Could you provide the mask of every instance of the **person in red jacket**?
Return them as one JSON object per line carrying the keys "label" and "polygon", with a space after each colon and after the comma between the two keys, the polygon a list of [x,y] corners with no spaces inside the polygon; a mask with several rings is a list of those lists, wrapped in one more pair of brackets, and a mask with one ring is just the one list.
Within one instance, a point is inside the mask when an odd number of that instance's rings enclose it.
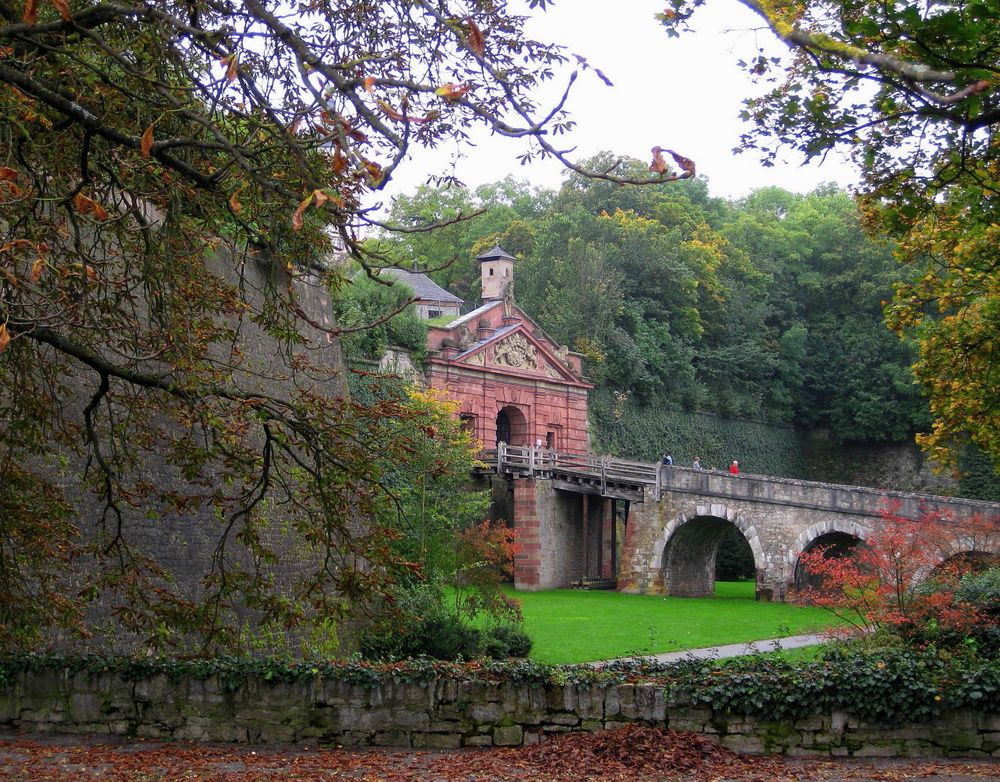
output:
{"label": "person in red jacket", "polygon": [[729,466],[728,470],[730,474],[737,475],[741,474],[738,465],[738,461],[733,460]]}

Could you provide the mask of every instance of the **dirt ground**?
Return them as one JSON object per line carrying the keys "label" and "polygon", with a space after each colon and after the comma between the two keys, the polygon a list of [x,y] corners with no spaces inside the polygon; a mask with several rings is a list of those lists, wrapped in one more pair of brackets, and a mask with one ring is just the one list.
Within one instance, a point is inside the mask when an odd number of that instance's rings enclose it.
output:
{"label": "dirt ground", "polygon": [[348,749],[331,747],[261,745],[255,746],[214,745],[114,739],[108,737],[0,734],[0,782],[503,782],[724,782],[728,780],[754,780],[760,782],[789,782],[801,780],[913,780],[965,782],[1000,779],[1000,759],[897,760],[893,759],[787,759],[775,756],[741,755],[720,747],[698,735],[634,726],[601,734],[566,734],[532,747],[521,748],[435,752]]}

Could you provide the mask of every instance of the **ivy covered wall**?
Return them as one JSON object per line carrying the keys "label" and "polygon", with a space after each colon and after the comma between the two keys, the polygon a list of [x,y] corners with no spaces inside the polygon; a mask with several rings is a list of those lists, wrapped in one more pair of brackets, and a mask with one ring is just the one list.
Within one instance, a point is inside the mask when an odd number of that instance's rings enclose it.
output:
{"label": "ivy covered wall", "polygon": [[662,406],[644,406],[630,399],[624,399],[605,389],[595,389],[591,395],[592,450],[644,461],[658,461],[663,451],[670,451],[677,465],[690,466],[694,457],[699,456],[705,469],[725,469],[733,459],[739,461],[742,472],[805,479],[809,472],[794,428],[669,409]]}

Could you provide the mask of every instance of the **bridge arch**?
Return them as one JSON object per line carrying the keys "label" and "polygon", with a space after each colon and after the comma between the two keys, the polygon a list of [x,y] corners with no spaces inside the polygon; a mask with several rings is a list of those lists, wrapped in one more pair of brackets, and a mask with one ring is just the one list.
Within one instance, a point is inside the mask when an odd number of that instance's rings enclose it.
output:
{"label": "bridge arch", "polygon": [[725,506],[712,504],[712,506],[698,506],[693,513],[683,513],[666,524],[661,535],[653,545],[652,569],[663,573],[664,592],[669,595],[688,597],[700,597],[713,595],[715,587],[715,562],[720,542],[729,526],[735,526],[747,541],[753,555],[755,569],[759,576],[765,565],[764,549],[755,527],[744,515]]}
{"label": "bridge arch", "polygon": [[961,572],[978,572],[991,568],[1000,567],[1000,553],[975,549],[956,548],[955,550],[946,554],[944,558],[931,569],[930,574],[934,575],[943,571],[950,566],[957,566]]}
{"label": "bridge arch", "polygon": [[800,532],[797,538],[795,547],[786,553],[786,560],[789,570],[792,574],[792,583],[797,589],[807,586],[809,579],[801,565],[800,559],[803,554],[820,545],[829,546],[834,556],[842,556],[858,545],[862,545],[867,539],[870,533],[870,528],[852,520],[838,519],[831,519],[815,523]]}

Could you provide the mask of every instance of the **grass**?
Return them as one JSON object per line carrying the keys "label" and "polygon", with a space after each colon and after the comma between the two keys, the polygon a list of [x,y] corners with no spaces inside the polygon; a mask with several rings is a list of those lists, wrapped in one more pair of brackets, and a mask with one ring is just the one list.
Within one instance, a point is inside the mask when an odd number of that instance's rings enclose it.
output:
{"label": "grass", "polygon": [[623,594],[609,591],[555,590],[536,592],[509,592],[520,602],[527,632],[534,641],[531,659],[554,664],[587,662],[624,656],[652,654],[759,640],[816,632],[836,624],[836,618],[824,609],[773,602],[754,601],[754,583],[718,582],[715,596],[701,599]]}

